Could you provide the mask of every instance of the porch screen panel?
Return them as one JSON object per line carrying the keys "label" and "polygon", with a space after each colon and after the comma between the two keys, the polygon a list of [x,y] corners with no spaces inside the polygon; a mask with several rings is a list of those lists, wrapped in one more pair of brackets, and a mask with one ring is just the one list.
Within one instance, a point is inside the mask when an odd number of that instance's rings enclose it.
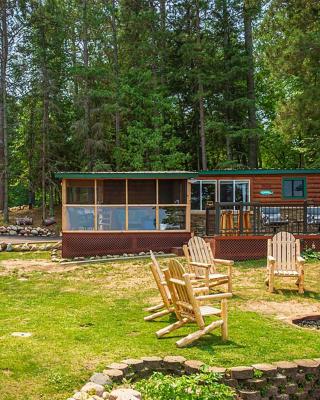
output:
{"label": "porch screen panel", "polygon": [[94,192],[95,192],[94,184],[94,180],[67,180],[66,190],[67,204],[94,204],[95,200]]}
{"label": "porch screen panel", "polygon": [[141,179],[139,180],[128,180],[128,204],[134,204],[138,205],[143,204],[149,204],[151,205],[156,204],[156,180]]}
{"label": "porch screen panel", "polygon": [[79,207],[68,206],[66,209],[66,229],[69,230],[91,231],[94,230],[94,207],[87,206]]}
{"label": "porch screen panel", "polygon": [[125,207],[97,207],[97,230],[109,231],[120,230],[125,230],[126,223],[126,211]]}
{"label": "porch screen panel", "polygon": [[159,204],[186,204],[187,201],[186,196],[186,182],[182,180],[162,180],[162,179],[158,181],[159,199]]}
{"label": "porch screen panel", "polygon": [[126,204],[126,183],[124,179],[120,180],[97,180],[97,204],[115,205]]}
{"label": "porch screen panel", "polygon": [[181,230],[186,229],[186,208],[184,207],[176,207],[172,206],[174,207],[160,207],[159,210],[159,224],[160,230]]}
{"label": "porch screen panel", "polygon": [[156,207],[149,207],[145,206],[145,207],[141,206],[131,207],[129,205],[128,214],[128,226],[129,230],[156,230]]}

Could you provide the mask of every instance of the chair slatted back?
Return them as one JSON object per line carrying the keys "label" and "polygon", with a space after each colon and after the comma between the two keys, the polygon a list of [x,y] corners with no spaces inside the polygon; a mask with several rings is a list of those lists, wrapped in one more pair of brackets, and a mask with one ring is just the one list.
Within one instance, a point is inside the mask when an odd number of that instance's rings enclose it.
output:
{"label": "chair slatted back", "polygon": [[[203,263],[211,265],[211,272],[215,273],[215,267],[213,261],[213,256],[210,244],[205,242],[205,240],[197,236],[193,236],[188,242],[188,249],[191,257],[191,261],[196,262]],[[199,267],[194,267],[195,273],[197,275],[204,275],[204,269]]]}
{"label": "chair slatted back", "polygon": [[171,295],[169,290],[166,284],[164,284],[165,280],[164,274],[163,273],[155,256],[151,250],[150,249],[150,254],[152,262],[151,267],[150,267],[154,278],[156,282],[159,291],[164,304],[167,308],[170,307],[171,299]]}
{"label": "chair slatted back", "polygon": [[273,238],[268,240],[268,255],[272,256],[276,259],[275,268],[276,271],[290,271],[297,270],[297,265],[296,260],[298,255],[300,255],[300,240],[295,238],[291,233],[287,232],[278,232]]}
{"label": "chair slatted back", "polygon": [[186,318],[192,321],[196,321],[199,326],[204,326],[204,321],[200,311],[199,305],[194,295],[189,275],[185,271],[184,267],[177,260],[173,259],[169,261],[169,269],[165,271],[165,274],[171,294],[173,304],[175,308],[176,313],[179,319]]}

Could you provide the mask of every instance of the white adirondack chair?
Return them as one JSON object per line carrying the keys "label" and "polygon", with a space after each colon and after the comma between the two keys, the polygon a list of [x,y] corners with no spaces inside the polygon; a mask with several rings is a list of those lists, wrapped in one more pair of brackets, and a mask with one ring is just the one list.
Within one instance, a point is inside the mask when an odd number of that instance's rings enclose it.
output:
{"label": "white adirondack chair", "polygon": [[296,282],[300,294],[304,293],[304,265],[305,261],[300,254],[300,240],[295,238],[290,232],[279,232],[270,239],[268,239],[267,275],[266,283],[269,288],[269,292],[273,292],[274,288],[274,277],[291,277],[296,278]]}

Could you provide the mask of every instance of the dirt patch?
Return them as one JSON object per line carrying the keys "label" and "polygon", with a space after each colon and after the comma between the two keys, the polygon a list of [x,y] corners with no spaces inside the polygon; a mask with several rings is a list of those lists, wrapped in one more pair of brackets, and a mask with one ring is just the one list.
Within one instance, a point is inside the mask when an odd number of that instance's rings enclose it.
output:
{"label": "dirt patch", "polygon": [[271,301],[252,301],[248,302],[240,307],[246,311],[257,312],[263,314],[275,315],[278,319],[287,319],[287,318],[299,315],[305,315],[315,313],[320,313],[320,304],[308,302],[300,302],[294,300],[290,301],[277,302]]}
{"label": "dirt patch", "polygon": [[71,271],[79,267],[78,265],[73,265],[68,267],[46,260],[6,260],[1,263],[0,275],[7,275],[14,271],[18,271],[20,274],[37,271],[41,272],[54,273],[64,272]]}

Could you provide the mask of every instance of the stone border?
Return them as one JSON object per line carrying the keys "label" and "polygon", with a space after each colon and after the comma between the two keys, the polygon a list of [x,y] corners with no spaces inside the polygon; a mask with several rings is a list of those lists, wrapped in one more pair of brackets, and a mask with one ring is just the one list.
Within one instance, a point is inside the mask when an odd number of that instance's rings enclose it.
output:
{"label": "stone border", "polygon": [[[305,359],[290,361],[282,361],[271,363],[262,363],[249,366],[240,366],[227,369],[220,367],[208,366],[208,371],[221,374],[222,382],[236,390],[238,400],[307,400],[320,399],[320,358],[315,359]],[[197,360],[188,360],[181,356],[167,356],[163,358],[155,356],[150,356],[137,359],[126,359],[120,362],[108,364],[102,372],[94,373],[86,384],[68,400],[141,400],[141,394],[132,389],[118,387],[112,391],[114,386],[121,385],[123,379],[135,381],[149,376],[155,371],[180,376],[186,374],[198,373],[205,364]]]}

